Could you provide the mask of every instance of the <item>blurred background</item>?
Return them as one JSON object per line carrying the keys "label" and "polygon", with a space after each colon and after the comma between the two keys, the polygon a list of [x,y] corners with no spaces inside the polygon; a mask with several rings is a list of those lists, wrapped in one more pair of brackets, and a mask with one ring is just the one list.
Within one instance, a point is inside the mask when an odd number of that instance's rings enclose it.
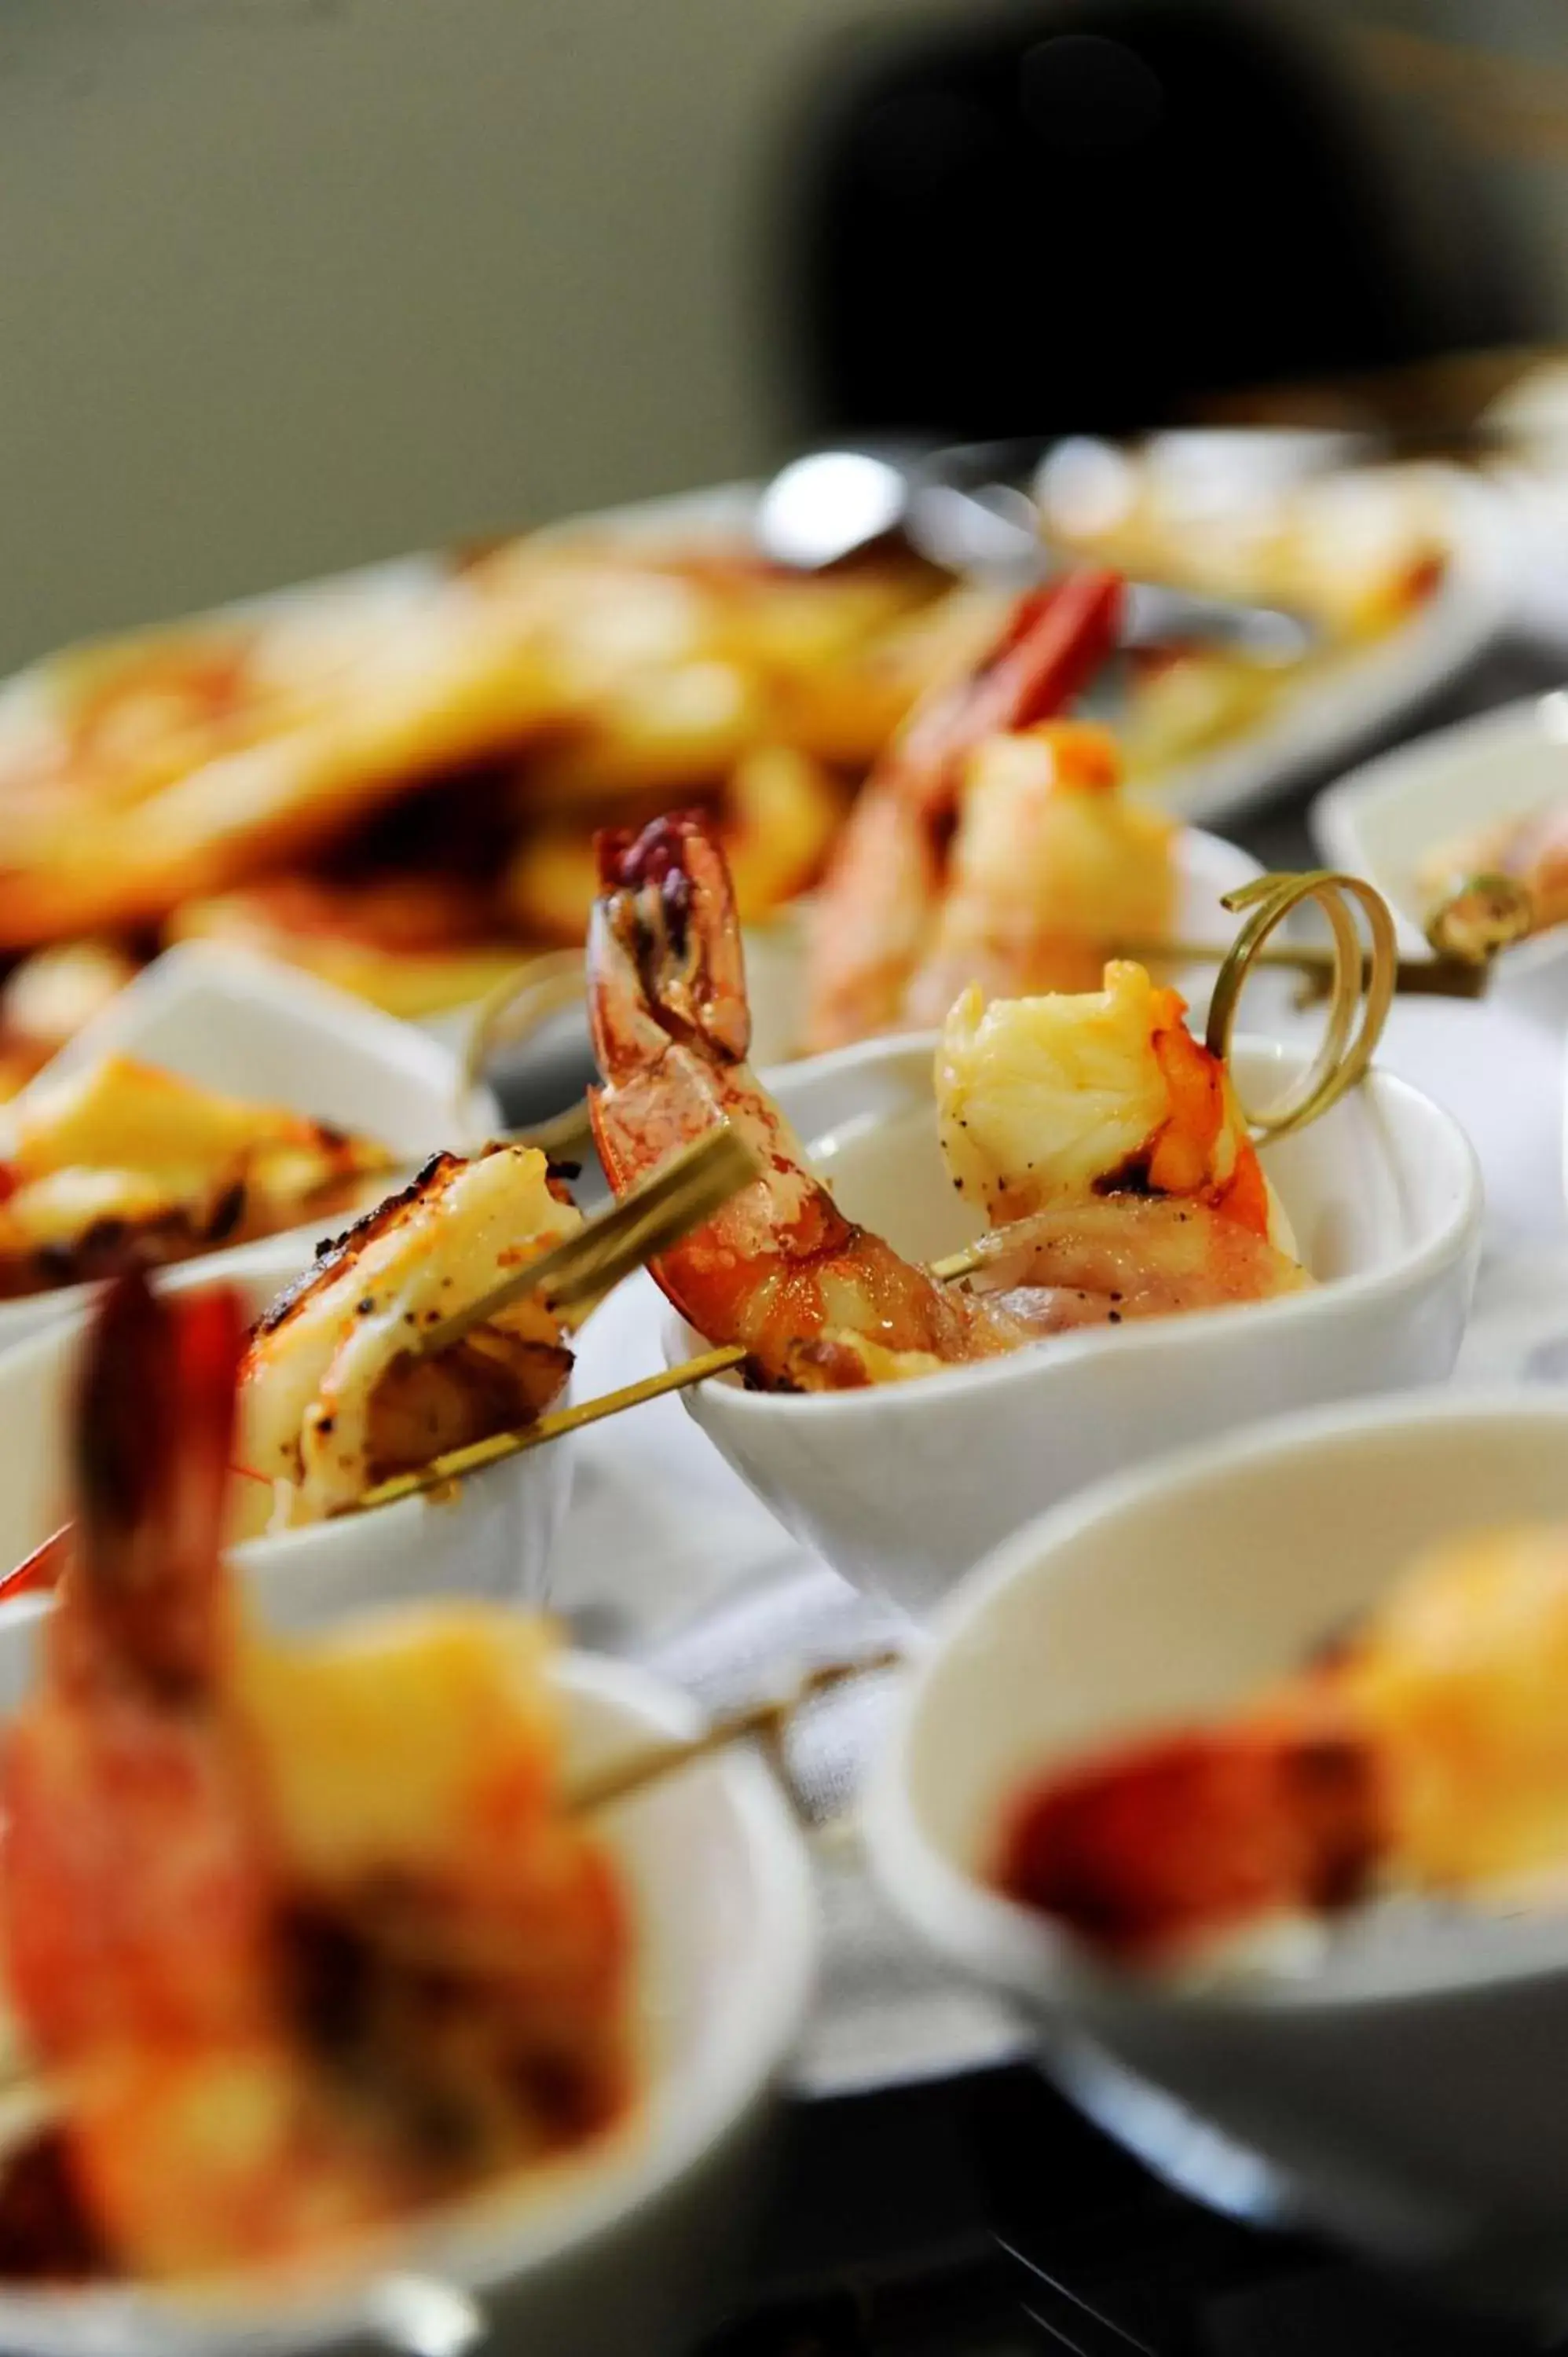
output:
{"label": "blurred background", "polygon": [[1568,40],[1561,10],[1531,0],[1324,0],[1300,15],[1279,4],[934,6],[888,0],[7,0],[0,12],[0,669],[63,640],[372,556],[761,468],[796,441],[868,420],[957,431],[1153,423],[1261,380],[1556,338],[1568,323]]}

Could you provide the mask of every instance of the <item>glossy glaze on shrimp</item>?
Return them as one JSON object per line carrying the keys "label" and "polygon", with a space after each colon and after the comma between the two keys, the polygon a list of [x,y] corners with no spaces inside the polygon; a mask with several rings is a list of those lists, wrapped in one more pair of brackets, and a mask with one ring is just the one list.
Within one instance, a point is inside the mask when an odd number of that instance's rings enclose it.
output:
{"label": "glossy glaze on shrimp", "polygon": [[[1019,599],[987,659],[955,681],[941,682],[921,701],[864,787],[835,848],[811,917],[809,1000],[801,1044],[812,1053],[866,1038],[904,1019],[912,979],[923,1008],[942,995],[954,962],[973,957],[976,933],[985,934],[987,957],[1001,955],[1000,931],[1015,949],[1011,915],[979,915],[972,876],[937,939],[946,845],[954,829],[963,763],[987,739],[1022,729],[1060,712],[1093,675],[1114,646],[1120,624],[1122,587],[1115,575],[1085,572]],[[966,866],[984,877],[990,859],[990,829]],[[1010,987],[1028,987],[1027,973],[1013,973]]]}
{"label": "glossy glaze on shrimp", "polygon": [[721,1120],[729,1120],[755,1148],[766,1175],[653,1265],[655,1276],[675,1307],[711,1341],[746,1347],[756,1380],[768,1388],[836,1388],[955,1363],[1012,1347],[1024,1334],[1013,1319],[942,1286],[840,1212],[826,1188],[809,1172],[802,1146],[745,1063],[750,1032],[739,933],[723,855],[705,818],[692,813],[657,820],[636,837],[615,830],[597,838],[602,881],[588,942],[589,1007],[601,1084],[591,1098],[596,1141],[617,1193],[631,1189]]}
{"label": "glossy glaze on shrimp", "polygon": [[[91,1341],[77,1428],[78,1513],[70,1565],[48,1623],[39,1686],[6,1730],[0,1769],[8,1832],[0,1867],[5,1983],[19,2025],[55,2091],[57,2124],[0,2182],[0,2252],[45,2274],[88,2249],[104,2268],[152,2276],[187,2276],[306,2255],[574,2145],[610,2123],[628,2097],[628,1921],[606,1854],[558,1803],[556,1715],[542,1675],[548,1642],[537,1626],[481,1608],[428,1610],[292,1648],[264,1642],[246,1627],[219,1557],[240,1337],[235,1304],[220,1294],[165,1307],[129,1279],[112,1293]],[[37,2216],[40,2168],[60,2215]]]}

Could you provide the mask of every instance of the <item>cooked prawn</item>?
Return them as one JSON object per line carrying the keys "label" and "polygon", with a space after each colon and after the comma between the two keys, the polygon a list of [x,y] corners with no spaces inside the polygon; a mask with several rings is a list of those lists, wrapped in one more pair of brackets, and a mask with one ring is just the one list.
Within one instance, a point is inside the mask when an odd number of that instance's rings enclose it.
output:
{"label": "cooked prawn", "polygon": [[1112,961],[1099,992],[993,1001],[973,986],[951,1007],[938,1051],[936,1082],[941,1149],[960,1193],[982,1206],[998,1232],[991,1258],[973,1281],[983,1290],[1057,1288],[1069,1323],[1110,1321],[1272,1297],[1308,1286],[1284,1213],[1263,1172],[1226,1067],[1187,1032],[1179,994],[1155,985],[1140,965]]}
{"label": "cooked prawn", "polygon": [[[47,1631],[41,1684],[8,1728],[0,1762],[8,1834],[0,1866],[5,1982],[23,2029],[58,2091],[54,2193],[79,2212],[75,2233],[45,2233],[38,2266],[86,2244],[118,2270],[156,2276],[201,2274],[309,2252],[575,2142],[613,2119],[627,2096],[626,1915],[605,1854],[555,1801],[557,1734],[537,1628],[478,1608],[424,1614],[288,1650],[249,1632],[219,1561],[240,1332],[235,1303],[220,1293],[166,1307],[129,1278],[111,1292],[91,1340],[77,1427],[78,1516],[70,1566]],[[0,2193],[0,2247],[19,2260],[16,2220]]]}
{"label": "cooked prawn", "polygon": [[1473,1536],[1433,1550],[1328,1658],[1216,1724],[1161,1730],[1047,1775],[1009,1810],[998,1852],[997,1878],[1012,1894],[1058,1917],[1086,1939],[1129,1958],[1161,1961],[1273,1914],[1340,1908],[1382,1883],[1460,1894],[1560,1878],[1568,1857],[1568,1753],[1562,1705],[1568,1687],[1568,1529],[1549,1527]]}
{"label": "cooked prawn", "polygon": [[1116,641],[1122,590],[1116,576],[1087,572],[1019,600],[986,661],[957,681],[941,683],[918,705],[862,791],[836,847],[811,920],[809,1003],[803,1041],[812,1051],[834,1047],[887,1028],[901,1017],[908,987],[930,941],[940,897],[943,846],[953,827],[963,761],[984,739],[1026,726],[1059,710],[1087,683]]}
{"label": "cooked prawn", "polygon": [[904,994],[900,1020],[920,1029],[940,1024],[960,991],[977,984],[987,997],[1092,989],[1098,985],[1108,943],[1164,939],[1172,932],[1176,897],[1175,824],[1165,815],[1120,796],[1121,758],[1115,740],[1098,726],[1058,720],[985,739],[965,761],[943,888],[929,942]]}
{"label": "cooked prawn", "polygon": [[1015,1320],[961,1293],[955,1294],[844,1216],[807,1166],[802,1146],[746,1065],[750,1028],[739,934],[725,860],[707,820],[691,813],[657,820],[636,837],[607,831],[597,839],[603,888],[594,911],[587,952],[590,1019],[602,1084],[591,1096],[595,1137],[617,1193],[634,1186],[724,1118],[754,1146],[765,1175],[652,1266],[672,1304],[712,1341],[746,1347],[756,1380],[767,1387],[827,1389],[929,1370],[1010,1348],[1024,1336]]}
{"label": "cooked prawn", "polygon": [[310,1521],[351,1501],[374,1481],[489,1434],[532,1421],[559,1392],[573,1363],[562,1324],[543,1303],[527,1297],[439,1354],[417,1355],[410,1347],[423,1331],[577,1230],[581,1218],[539,1149],[498,1145],[471,1161],[437,1154],[409,1185],[320,1252],[316,1265],[260,1319],[244,1354],[241,1373],[242,1462],[284,1486],[286,1520]]}

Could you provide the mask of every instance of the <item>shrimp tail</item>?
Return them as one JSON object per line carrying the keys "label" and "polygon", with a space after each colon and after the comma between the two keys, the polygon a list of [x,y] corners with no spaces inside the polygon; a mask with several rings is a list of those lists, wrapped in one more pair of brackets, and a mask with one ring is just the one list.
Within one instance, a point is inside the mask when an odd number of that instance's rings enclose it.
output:
{"label": "shrimp tail", "polygon": [[1057,1919],[1088,1943],[1128,1961],[1155,1962],[1204,1939],[1274,1913],[1342,1907],[1362,1894],[1382,1847],[1380,1783],[1374,1750],[1348,1722],[1331,1717],[1314,1724],[1270,1722],[1158,1737],[1050,1780],[1024,1795],[1004,1828],[995,1878],[1010,1896]]}
{"label": "shrimp tail", "polygon": [[691,810],[660,816],[639,831],[605,829],[594,839],[601,886],[594,913],[589,961],[591,970],[619,975],[620,986],[595,991],[590,1001],[595,1049],[602,1072],[611,1082],[652,1060],[669,1039],[695,1045],[713,1061],[743,1062],[751,1042],[741,939],[727,863],[708,818]]}
{"label": "shrimp tail", "polygon": [[213,1289],[176,1302],[158,1297],[139,1273],[111,1286],[90,1332],[74,1425],[78,1516],[69,1567],[61,1583],[61,1663],[83,1667],[88,1654],[164,1692],[202,1686],[209,1679],[220,1632],[220,1560],[233,1434],[236,1384],[245,1330],[239,1297],[230,1289]]}

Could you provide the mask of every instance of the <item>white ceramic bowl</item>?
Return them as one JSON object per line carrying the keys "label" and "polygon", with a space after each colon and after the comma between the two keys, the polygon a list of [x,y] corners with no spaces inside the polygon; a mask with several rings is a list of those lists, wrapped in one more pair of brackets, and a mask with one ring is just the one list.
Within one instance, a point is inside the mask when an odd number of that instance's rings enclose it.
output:
{"label": "white ceramic bowl", "polygon": [[[1405,951],[1421,954],[1428,905],[1417,881],[1423,861],[1449,843],[1568,796],[1568,693],[1558,692],[1517,704],[1444,729],[1352,772],[1316,799],[1309,816],[1313,835],[1326,861],[1368,877],[1381,891],[1394,912]],[[1493,986],[1553,1021],[1568,1013],[1568,926],[1557,926],[1501,953]]]}
{"label": "white ceramic bowl", "polygon": [[[788,1527],[847,1578],[922,1615],[976,1556],[1071,1491],[1176,1442],[1210,1437],[1286,1408],[1444,1380],[1459,1347],[1473,1285],[1482,1205],[1475,1157],[1460,1127],[1427,1098],[1387,1074],[1378,1073],[1316,1124],[1268,1147],[1266,1165],[1319,1289],[1282,1299],[1055,1338],[1007,1357],[904,1383],[798,1397],[745,1391],[733,1376],[686,1392],[687,1408],[728,1461]],[[775,1091],[847,1212],[915,1259],[950,1253],[977,1232],[976,1217],[956,1196],[939,1153],[929,1040],[867,1043],[778,1074]],[[1233,1064],[1245,1100],[1263,1103],[1305,1067],[1301,1052],[1244,1039]],[[665,1357],[673,1364],[703,1345],[673,1312],[664,1322]]]}
{"label": "white ceramic bowl", "polygon": [[[191,942],[165,952],[90,1022],[15,1102],[23,1108],[36,1091],[111,1052],[127,1053],[209,1088],[282,1106],[379,1140],[411,1168],[439,1148],[468,1151],[496,1127],[499,1115],[488,1092],[464,1092],[457,1059],[430,1038],[311,976],[235,946]],[[79,1309],[93,1288],[77,1285],[0,1304],[0,1347]],[[203,1256],[208,1270],[242,1277],[277,1240],[269,1239]],[[370,1181],[365,1200],[377,1200],[383,1182]],[[338,1218],[292,1233],[310,1237]],[[0,1139],[9,1111],[0,1108]]]}
{"label": "white ceramic bowl", "polygon": [[[1568,1404],[1526,1392],[1338,1407],[1283,1421],[1103,1483],[1019,1534],[952,1595],[899,1710],[866,1802],[867,1830],[877,1874],[909,1922],[956,1966],[1017,1995],[1039,2019],[1048,2059],[1101,2114],[1169,2166],[1206,2156],[1219,2199],[1271,2190],[1350,2236],[1409,2254],[1450,2254],[1499,2233],[1527,2246],[1537,2231],[1568,2224],[1568,2117],[1559,2061],[1568,2039],[1568,1915],[1354,1917],[1295,1973],[1188,1988],[1100,1969],[1041,1918],[988,1889],[979,1870],[1003,1799],[1053,1761],[1137,1731],[1208,1716],[1303,1663],[1320,1641],[1371,1605],[1423,1546],[1457,1533],[1568,1513]],[[1230,2150],[1198,2136],[1192,2115],[1218,2128]],[[1238,2152],[1262,2162],[1250,2186],[1234,2167]]]}
{"label": "white ceramic bowl", "polygon": [[[684,1771],[606,1813],[604,1823],[635,1895],[641,1957],[639,2009],[649,2053],[647,2097],[637,2119],[603,2150],[532,2186],[478,2198],[396,2242],[378,2276],[286,2291],[275,2279],[237,2279],[232,2293],[188,2305],[146,2289],[0,2296],[0,2346],[44,2357],[260,2357],[270,2352],[405,2350],[413,2357],[492,2346],[550,2357],[603,2357],[607,2351],[672,2352],[705,2320],[755,2203],[775,2084],[791,2054],[808,2003],[816,1943],[810,1871],[789,1806],[756,1757],[731,1753]],[[695,1732],[699,1716],[686,1697],[636,1668],[575,1654],[562,1664],[574,1773],[621,1756],[656,1736]]]}
{"label": "white ceramic bowl", "polygon": [[[806,933],[802,907],[797,902],[767,924],[748,928],[746,936],[746,976],[753,1027],[752,1065],[761,1071],[795,1059],[805,1002]],[[1178,938],[1227,944],[1234,936],[1239,920],[1220,907],[1224,896],[1246,885],[1261,873],[1258,863],[1238,846],[1197,828],[1185,828],[1176,838],[1178,886],[1173,929]],[[1197,1009],[1206,1008],[1215,968],[1190,964],[1171,966],[1167,977]],[[1264,1002],[1289,1005],[1290,984],[1266,973],[1250,985],[1247,1004],[1254,1021]]]}
{"label": "white ceramic bowl", "polygon": [[[414,1496],[363,1515],[342,1516],[240,1543],[231,1558],[270,1624],[295,1629],[331,1621],[367,1607],[446,1593],[540,1604],[547,1598],[549,1556],[570,1498],[571,1439],[518,1455],[464,1480],[450,1499]],[[70,1512],[68,1437],[77,1365],[88,1312],[85,1308],[0,1356],[0,1572],[10,1569],[58,1528]],[[253,1248],[244,1271],[222,1275],[210,1262],[188,1265],[158,1277],[159,1289],[180,1294],[226,1281],[239,1286],[250,1314],[258,1315],[310,1261],[308,1247],[282,1238]],[[48,1608],[47,1598],[20,1598],[0,1605],[0,1626],[33,1624]],[[10,1658],[0,1645],[0,1680]]]}

